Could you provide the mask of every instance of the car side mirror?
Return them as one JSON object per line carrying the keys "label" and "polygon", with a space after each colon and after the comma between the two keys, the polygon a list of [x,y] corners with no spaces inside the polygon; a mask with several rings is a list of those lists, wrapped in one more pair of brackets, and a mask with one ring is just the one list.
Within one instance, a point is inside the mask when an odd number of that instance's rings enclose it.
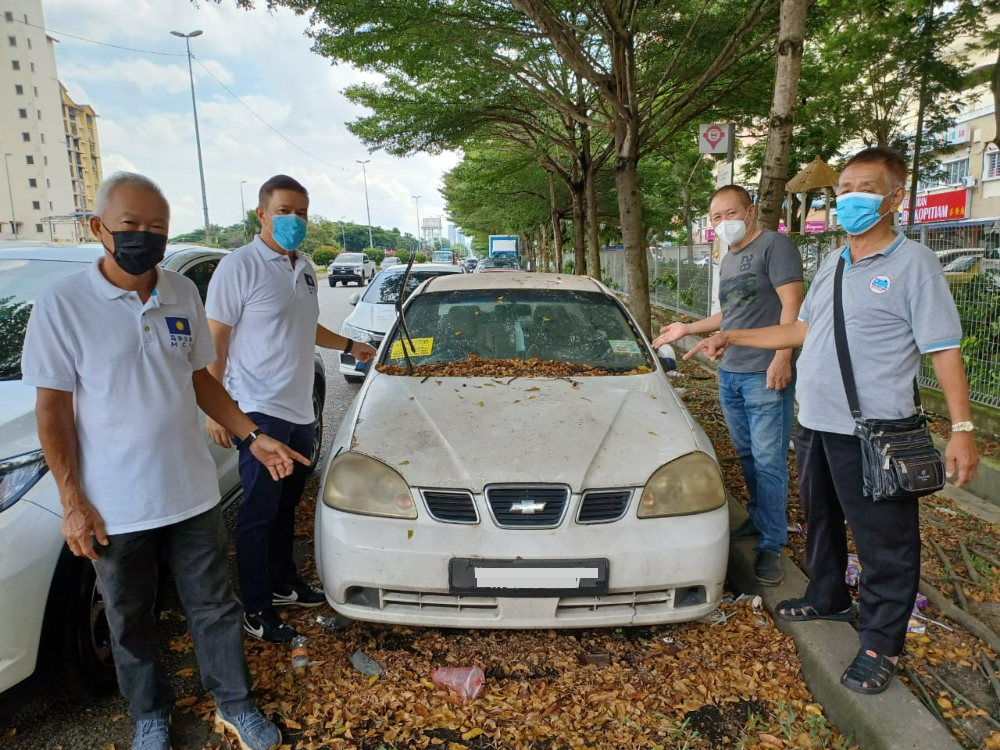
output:
{"label": "car side mirror", "polygon": [[667,372],[675,370],[677,366],[676,357],[673,348],[669,345],[662,345],[657,351],[657,356],[662,365]]}
{"label": "car side mirror", "polygon": [[348,300],[350,305],[356,306],[360,299],[360,294],[357,292],[355,292],[350,295]]}

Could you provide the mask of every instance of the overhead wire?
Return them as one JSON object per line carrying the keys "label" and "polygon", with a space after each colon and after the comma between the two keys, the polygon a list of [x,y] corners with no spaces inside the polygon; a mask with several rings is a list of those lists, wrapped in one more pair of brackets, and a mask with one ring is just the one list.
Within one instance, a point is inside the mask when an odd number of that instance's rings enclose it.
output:
{"label": "overhead wire", "polygon": [[[331,168],[346,172],[361,173],[357,170],[334,164],[314,154],[297,144],[268,122],[248,105],[216,76],[209,69],[201,60],[192,53],[191,56],[210,77],[252,115],[292,147],[309,157]],[[142,54],[172,57],[187,57],[187,53],[174,53],[134,48],[103,42],[67,32],[58,31],[22,20],[16,22],[44,31],[47,35],[57,35],[110,48]]]}

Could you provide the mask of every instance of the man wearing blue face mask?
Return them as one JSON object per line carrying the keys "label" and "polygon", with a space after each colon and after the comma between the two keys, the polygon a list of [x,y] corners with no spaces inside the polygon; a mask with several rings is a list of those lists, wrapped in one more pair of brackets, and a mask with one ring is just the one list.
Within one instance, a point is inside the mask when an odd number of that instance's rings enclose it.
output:
{"label": "man wearing blue face mask", "polygon": [[[861,564],[859,637],[861,648],[840,682],[853,691],[869,694],[884,692],[896,670],[918,586],[920,567],[919,502],[913,497],[882,497],[865,493],[864,434],[856,434],[855,412],[868,420],[904,421],[916,413],[914,382],[923,354],[929,356],[952,418],[952,434],[945,453],[945,472],[960,486],[975,476],[978,460],[970,417],[968,388],[960,351],[962,333],[956,307],[938,260],[932,251],[893,229],[891,221],[905,194],[907,164],[895,150],[872,147],[851,158],[840,175],[837,202],[838,221],[849,236],[848,244],[825,259],[806,295],[797,322],[767,328],[725,331],[693,347],[687,358],[700,351],[717,358],[729,345],[768,349],[803,346],[798,368],[799,427],[795,438],[800,492],[808,524],[806,564],[811,579],[803,597],[779,602],[777,616],[795,621],[855,619],[845,575],[848,547],[844,520],[850,526]],[[857,403],[851,406],[848,399],[849,372],[853,373]],[[848,365],[838,354],[837,338],[851,356]]]}
{"label": "man wearing blue face mask", "polygon": [[[316,425],[312,402],[314,373],[313,352],[315,345],[352,353],[361,362],[371,361],[376,351],[367,344],[348,340],[320,325],[315,271],[305,257],[295,251],[306,236],[309,200],[307,190],[290,176],[277,175],[261,186],[257,213],[262,229],[253,241],[220,262],[209,287],[206,309],[218,359],[209,369],[264,432],[308,456],[313,448]],[[324,593],[299,579],[293,557],[294,513],[309,474],[306,467],[297,467],[292,476],[276,481],[254,466],[245,441],[238,444],[244,497],[238,513],[236,531],[237,566],[244,607],[244,630],[255,638],[276,642],[291,641],[297,632],[276,614],[275,606],[315,607],[325,603]],[[208,435],[223,448],[231,447],[229,431],[208,419]]]}

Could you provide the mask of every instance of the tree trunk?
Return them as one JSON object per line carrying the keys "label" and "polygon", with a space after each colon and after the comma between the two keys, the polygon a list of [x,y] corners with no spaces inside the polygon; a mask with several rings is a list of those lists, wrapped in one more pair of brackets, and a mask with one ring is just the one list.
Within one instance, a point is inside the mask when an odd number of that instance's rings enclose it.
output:
{"label": "tree trunk", "polygon": [[769,120],[769,130],[762,170],[757,209],[757,222],[759,226],[774,230],[778,228],[788,175],[788,165],[803,50],[803,44],[809,0],[781,0],[780,24],[774,92]]}
{"label": "tree trunk", "polygon": [[687,259],[689,266],[694,263],[693,236],[693,232],[691,226],[691,210],[688,187],[686,185],[682,187],[683,215],[683,219],[687,237]]}
{"label": "tree trunk", "polygon": [[573,215],[574,275],[586,275],[586,270],[585,209],[584,183],[580,181],[573,181],[569,186],[571,191]]}
{"label": "tree trunk", "polygon": [[628,287],[628,306],[646,335],[651,335],[651,314],[649,292],[647,245],[643,224],[641,202],[638,183],[636,158],[618,157],[615,166],[620,217],[626,264]]}
{"label": "tree trunk", "polygon": [[600,246],[599,227],[595,179],[595,171],[592,164],[588,164],[585,174],[585,192],[588,258],[587,269],[590,276],[598,280],[602,280],[602,274],[600,254]]}
{"label": "tree trunk", "polygon": [[521,235],[521,241],[524,248],[524,255],[531,270],[536,268],[534,248],[530,231],[526,232]]}
{"label": "tree trunk", "polygon": [[550,170],[548,173],[548,180],[550,196],[550,212],[553,234],[553,248],[555,259],[556,273],[562,273],[562,232],[561,228],[553,174]]}
{"label": "tree trunk", "polygon": [[994,103],[995,133],[994,144],[1000,150],[1000,50],[998,50],[997,58],[990,81],[990,88],[992,92]]}

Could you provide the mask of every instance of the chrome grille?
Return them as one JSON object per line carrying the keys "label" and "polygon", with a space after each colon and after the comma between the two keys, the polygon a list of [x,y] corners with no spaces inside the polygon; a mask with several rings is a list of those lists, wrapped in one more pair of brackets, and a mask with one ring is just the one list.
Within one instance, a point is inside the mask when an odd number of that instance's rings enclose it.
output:
{"label": "chrome grille", "polygon": [[476,524],[479,520],[478,513],[471,493],[462,492],[430,491],[426,490],[422,493],[430,515],[438,521],[453,523]]}
{"label": "chrome grille", "polygon": [[533,486],[507,485],[486,488],[486,497],[492,515],[498,526],[505,528],[526,529],[552,528],[558,526],[562,520],[569,503],[570,493],[569,488],[564,486]]}
{"label": "chrome grille", "polygon": [[577,522],[582,524],[605,523],[616,521],[623,517],[627,510],[632,494],[630,490],[616,490],[614,491],[594,491],[588,492],[584,495],[577,518]]}

